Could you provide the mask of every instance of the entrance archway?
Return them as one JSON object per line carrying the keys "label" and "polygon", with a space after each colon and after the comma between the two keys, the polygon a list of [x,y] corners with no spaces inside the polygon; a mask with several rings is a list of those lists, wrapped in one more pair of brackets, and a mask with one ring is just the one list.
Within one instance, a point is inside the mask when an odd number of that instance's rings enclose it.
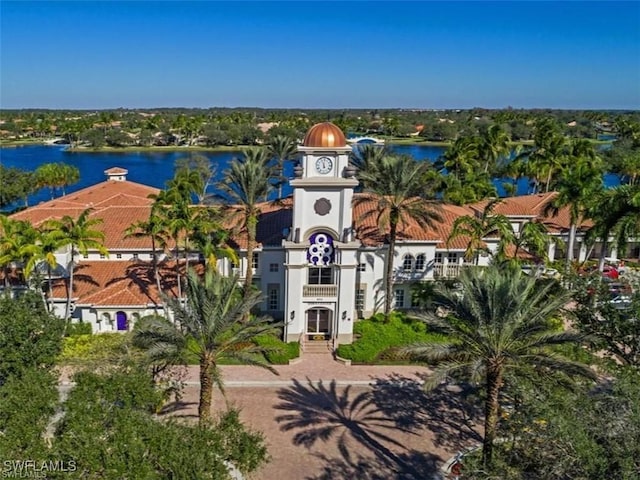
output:
{"label": "entrance archway", "polygon": [[332,312],[329,308],[318,307],[316,308],[312,308],[306,311],[306,332],[308,340],[325,340],[329,339],[331,326]]}
{"label": "entrance archway", "polygon": [[117,330],[120,331],[124,331],[128,330],[127,318],[126,313],[122,311],[118,311],[116,314],[116,322]]}

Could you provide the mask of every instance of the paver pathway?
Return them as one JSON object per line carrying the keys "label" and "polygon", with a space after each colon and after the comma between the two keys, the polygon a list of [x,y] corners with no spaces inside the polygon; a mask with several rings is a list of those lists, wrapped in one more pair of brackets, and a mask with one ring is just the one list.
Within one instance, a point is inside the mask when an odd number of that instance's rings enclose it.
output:
{"label": "paver pathway", "polygon": [[[324,382],[335,381],[337,385],[368,385],[378,378],[397,375],[420,381],[420,377],[429,373],[429,368],[412,365],[345,365],[337,361],[329,354],[324,354],[303,354],[301,361],[293,365],[278,365],[274,367],[278,375],[259,367],[252,367],[236,365],[224,365],[220,367],[225,385],[229,387],[245,386],[249,387],[270,386],[287,386],[293,384],[295,380],[302,382],[310,381],[315,382],[322,380]],[[190,366],[185,380],[190,383],[198,381],[199,366]]]}

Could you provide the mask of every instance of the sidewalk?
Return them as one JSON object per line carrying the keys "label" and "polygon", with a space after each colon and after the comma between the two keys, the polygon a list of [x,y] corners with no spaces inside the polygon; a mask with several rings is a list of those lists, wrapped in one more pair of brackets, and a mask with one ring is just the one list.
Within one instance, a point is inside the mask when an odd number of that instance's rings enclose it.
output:
{"label": "sidewalk", "polygon": [[[356,385],[365,386],[373,383],[375,379],[398,375],[413,380],[421,380],[421,377],[429,373],[429,368],[412,365],[355,365],[347,366],[333,359],[331,355],[327,354],[304,354],[300,362],[294,365],[279,365],[273,366],[279,375],[274,374],[268,370],[258,367],[234,365],[220,365],[225,386],[229,387],[290,386],[296,381],[305,382],[309,381],[316,382],[322,381],[326,383],[333,381],[339,386]],[[186,379],[187,384],[199,384],[199,366],[189,366]]]}

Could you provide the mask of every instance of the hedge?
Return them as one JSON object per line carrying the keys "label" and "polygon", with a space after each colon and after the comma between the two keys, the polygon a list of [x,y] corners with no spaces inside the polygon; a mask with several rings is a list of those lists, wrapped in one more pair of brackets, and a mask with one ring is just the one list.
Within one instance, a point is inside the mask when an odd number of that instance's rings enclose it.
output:
{"label": "hedge", "polygon": [[354,343],[340,345],[337,350],[338,356],[351,360],[355,363],[384,363],[395,362],[392,353],[393,348],[418,342],[435,342],[440,343],[446,341],[446,336],[428,332],[426,324],[420,321],[408,319],[404,313],[392,312],[388,322],[385,322],[384,315],[378,314],[366,320],[357,321],[354,325],[354,335],[356,339]]}

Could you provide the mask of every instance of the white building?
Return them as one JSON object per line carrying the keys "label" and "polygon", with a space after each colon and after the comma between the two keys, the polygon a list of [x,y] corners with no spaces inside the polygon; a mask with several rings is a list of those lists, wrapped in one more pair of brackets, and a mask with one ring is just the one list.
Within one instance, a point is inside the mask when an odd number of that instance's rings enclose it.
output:
{"label": "white building", "polygon": [[[333,340],[337,343],[351,343],[354,321],[381,310],[384,300],[383,272],[388,250],[384,237],[372,220],[362,220],[367,205],[353,206],[358,173],[348,164],[351,151],[341,130],[330,122],[312,126],[299,149],[301,160],[290,183],[294,191],[292,199],[286,199],[281,205],[263,204],[257,232],[258,245],[252,259],[246,258],[246,246],[241,232],[232,239],[241,259],[235,268],[225,260],[219,260],[218,267],[223,274],[238,273],[242,276],[250,259],[255,274],[254,281],[265,294],[262,311],[285,321],[285,341]],[[153,256],[150,239],[127,237],[124,232],[133,222],[148,220],[151,204],[148,195],[159,190],[126,180],[127,170],[115,168],[106,171],[107,181],[14,214],[13,218],[39,223],[66,215],[76,217],[86,208],[93,208],[91,216],[103,219],[104,244],[111,254],[107,258],[92,250],[85,256],[77,256],[72,298],[74,319],[91,323],[95,332],[127,330],[137,318],[162,310],[162,303],[152,276],[151,260]],[[416,224],[402,225],[393,259],[394,283],[394,306],[399,309],[411,307],[412,283],[440,278],[454,278],[465,265],[463,257],[468,241],[463,237],[446,244],[454,221],[461,216],[480,214],[487,202],[469,206],[442,205],[442,221],[433,229],[422,229]],[[507,198],[495,207],[494,212],[509,217],[516,233],[523,223],[536,219],[545,223],[551,235],[567,238],[569,223],[567,210],[552,218],[544,216],[544,206],[555,193]],[[176,278],[173,267],[162,252],[156,256],[161,263],[162,290],[176,293]],[[62,282],[57,281],[52,299],[59,314],[63,315],[67,294]],[[599,253],[597,248],[589,251],[583,243],[584,232],[580,229],[575,254],[581,260]],[[58,255],[61,267],[70,264],[70,251]],[[486,238],[487,249],[495,251],[499,238]],[[557,253],[554,242],[549,243],[549,255],[552,260]],[[490,256],[480,257],[480,264],[488,264]]]}

